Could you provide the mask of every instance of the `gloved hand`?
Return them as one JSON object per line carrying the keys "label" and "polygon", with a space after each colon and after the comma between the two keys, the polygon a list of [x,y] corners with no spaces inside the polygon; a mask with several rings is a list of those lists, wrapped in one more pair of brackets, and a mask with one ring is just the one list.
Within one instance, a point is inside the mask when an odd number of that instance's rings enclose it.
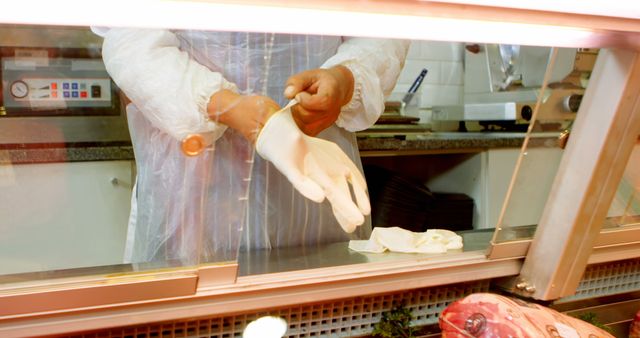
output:
{"label": "gloved hand", "polygon": [[293,119],[301,130],[307,135],[314,136],[330,126],[337,120],[343,106],[349,103],[354,91],[354,76],[348,68],[340,65],[331,68],[307,70],[289,77],[287,81],[284,96],[289,99],[295,98],[299,104],[291,108]]}
{"label": "gloved hand", "polygon": [[[271,116],[258,135],[256,143],[256,150],[264,158],[272,162],[281,173],[285,175],[297,190],[306,197],[318,203],[327,198],[331,204],[334,215],[339,223],[346,232],[351,233],[364,222],[364,217],[370,213],[370,205],[366,190],[366,181],[356,166],[348,157],[335,143],[306,135],[299,129],[294,121],[289,108],[294,104],[295,99],[283,109]],[[352,198],[349,183],[355,197],[355,204]]]}

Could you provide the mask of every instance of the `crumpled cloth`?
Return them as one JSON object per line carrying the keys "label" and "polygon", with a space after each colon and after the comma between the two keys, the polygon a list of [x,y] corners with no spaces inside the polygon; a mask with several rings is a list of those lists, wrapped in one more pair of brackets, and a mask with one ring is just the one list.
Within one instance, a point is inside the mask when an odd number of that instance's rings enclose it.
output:
{"label": "crumpled cloth", "polygon": [[430,229],[425,232],[413,232],[402,228],[396,227],[382,228],[384,227],[375,227],[372,232],[369,240],[351,240],[349,243],[349,249],[359,252],[370,253],[382,253],[386,251],[405,253],[445,253],[449,250],[463,249],[463,238],[452,231],[440,229]]}

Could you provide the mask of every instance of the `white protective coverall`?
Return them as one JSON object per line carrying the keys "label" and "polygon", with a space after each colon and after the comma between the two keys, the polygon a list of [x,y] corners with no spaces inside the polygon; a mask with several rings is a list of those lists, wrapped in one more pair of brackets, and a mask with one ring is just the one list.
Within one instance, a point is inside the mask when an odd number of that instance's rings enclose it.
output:
{"label": "white protective coverall", "polygon": [[[371,228],[370,218],[352,234],[346,234],[338,224],[327,201],[316,203],[304,198],[273,165],[256,155],[251,144],[238,132],[208,119],[206,110],[210,95],[222,89],[230,89],[242,94],[266,95],[284,106],[283,90],[288,77],[304,70],[329,67],[340,64],[347,66],[354,74],[355,88],[352,101],[343,107],[336,123],[317,136],[335,143],[361,168],[354,132],[370,127],[384,110],[384,96],[392,91],[403,64],[408,47],[408,41],[276,34],[112,28],[93,28],[94,32],[104,37],[103,56],[106,68],[116,83],[132,101],[126,109],[138,169],[125,252],[125,262],[141,262],[173,260],[189,263],[235,260],[238,249],[247,250],[318,244],[368,238]],[[216,141],[210,149],[195,157],[187,157],[181,152],[180,142],[186,136],[195,133],[205,134]]]}

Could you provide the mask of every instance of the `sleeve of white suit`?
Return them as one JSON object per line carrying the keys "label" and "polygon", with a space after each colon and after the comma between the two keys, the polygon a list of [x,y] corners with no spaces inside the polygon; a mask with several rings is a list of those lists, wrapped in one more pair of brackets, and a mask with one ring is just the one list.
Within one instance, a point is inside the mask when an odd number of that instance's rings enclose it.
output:
{"label": "sleeve of white suit", "polygon": [[207,106],[212,94],[222,89],[236,90],[235,85],[225,80],[220,73],[214,72],[190,58],[187,53],[179,49],[179,39],[169,30],[116,28],[110,29],[94,28],[94,32],[104,37],[102,53],[106,69],[115,82],[143,114],[150,120],[153,125],[178,140],[182,140],[185,136],[195,133],[211,133],[214,140],[221,136],[226,127],[208,119]]}
{"label": "sleeve of white suit", "polygon": [[345,42],[341,44],[337,53],[323,64],[321,68],[329,68],[339,64],[343,65],[350,69],[354,76],[355,84],[354,93],[351,101],[341,109],[341,113],[336,122],[338,126],[350,131],[356,131],[363,130],[373,125],[384,110],[384,98],[389,95],[395,86],[398,77],[403,66],[410,41],[404,40],[361,38],[345,38]]}

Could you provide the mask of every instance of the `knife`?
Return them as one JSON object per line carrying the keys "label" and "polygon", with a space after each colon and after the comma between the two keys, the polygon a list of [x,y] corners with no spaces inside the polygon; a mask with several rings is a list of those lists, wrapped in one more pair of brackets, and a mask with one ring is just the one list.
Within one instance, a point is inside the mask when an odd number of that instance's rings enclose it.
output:
{"label": "knife", "polygon": [[408,105],[417,91],[426,75],[428,71],[425,67],[421,72],[415,80],[411,86],[407,93],[401,101],[405,104],[403,105]]}

